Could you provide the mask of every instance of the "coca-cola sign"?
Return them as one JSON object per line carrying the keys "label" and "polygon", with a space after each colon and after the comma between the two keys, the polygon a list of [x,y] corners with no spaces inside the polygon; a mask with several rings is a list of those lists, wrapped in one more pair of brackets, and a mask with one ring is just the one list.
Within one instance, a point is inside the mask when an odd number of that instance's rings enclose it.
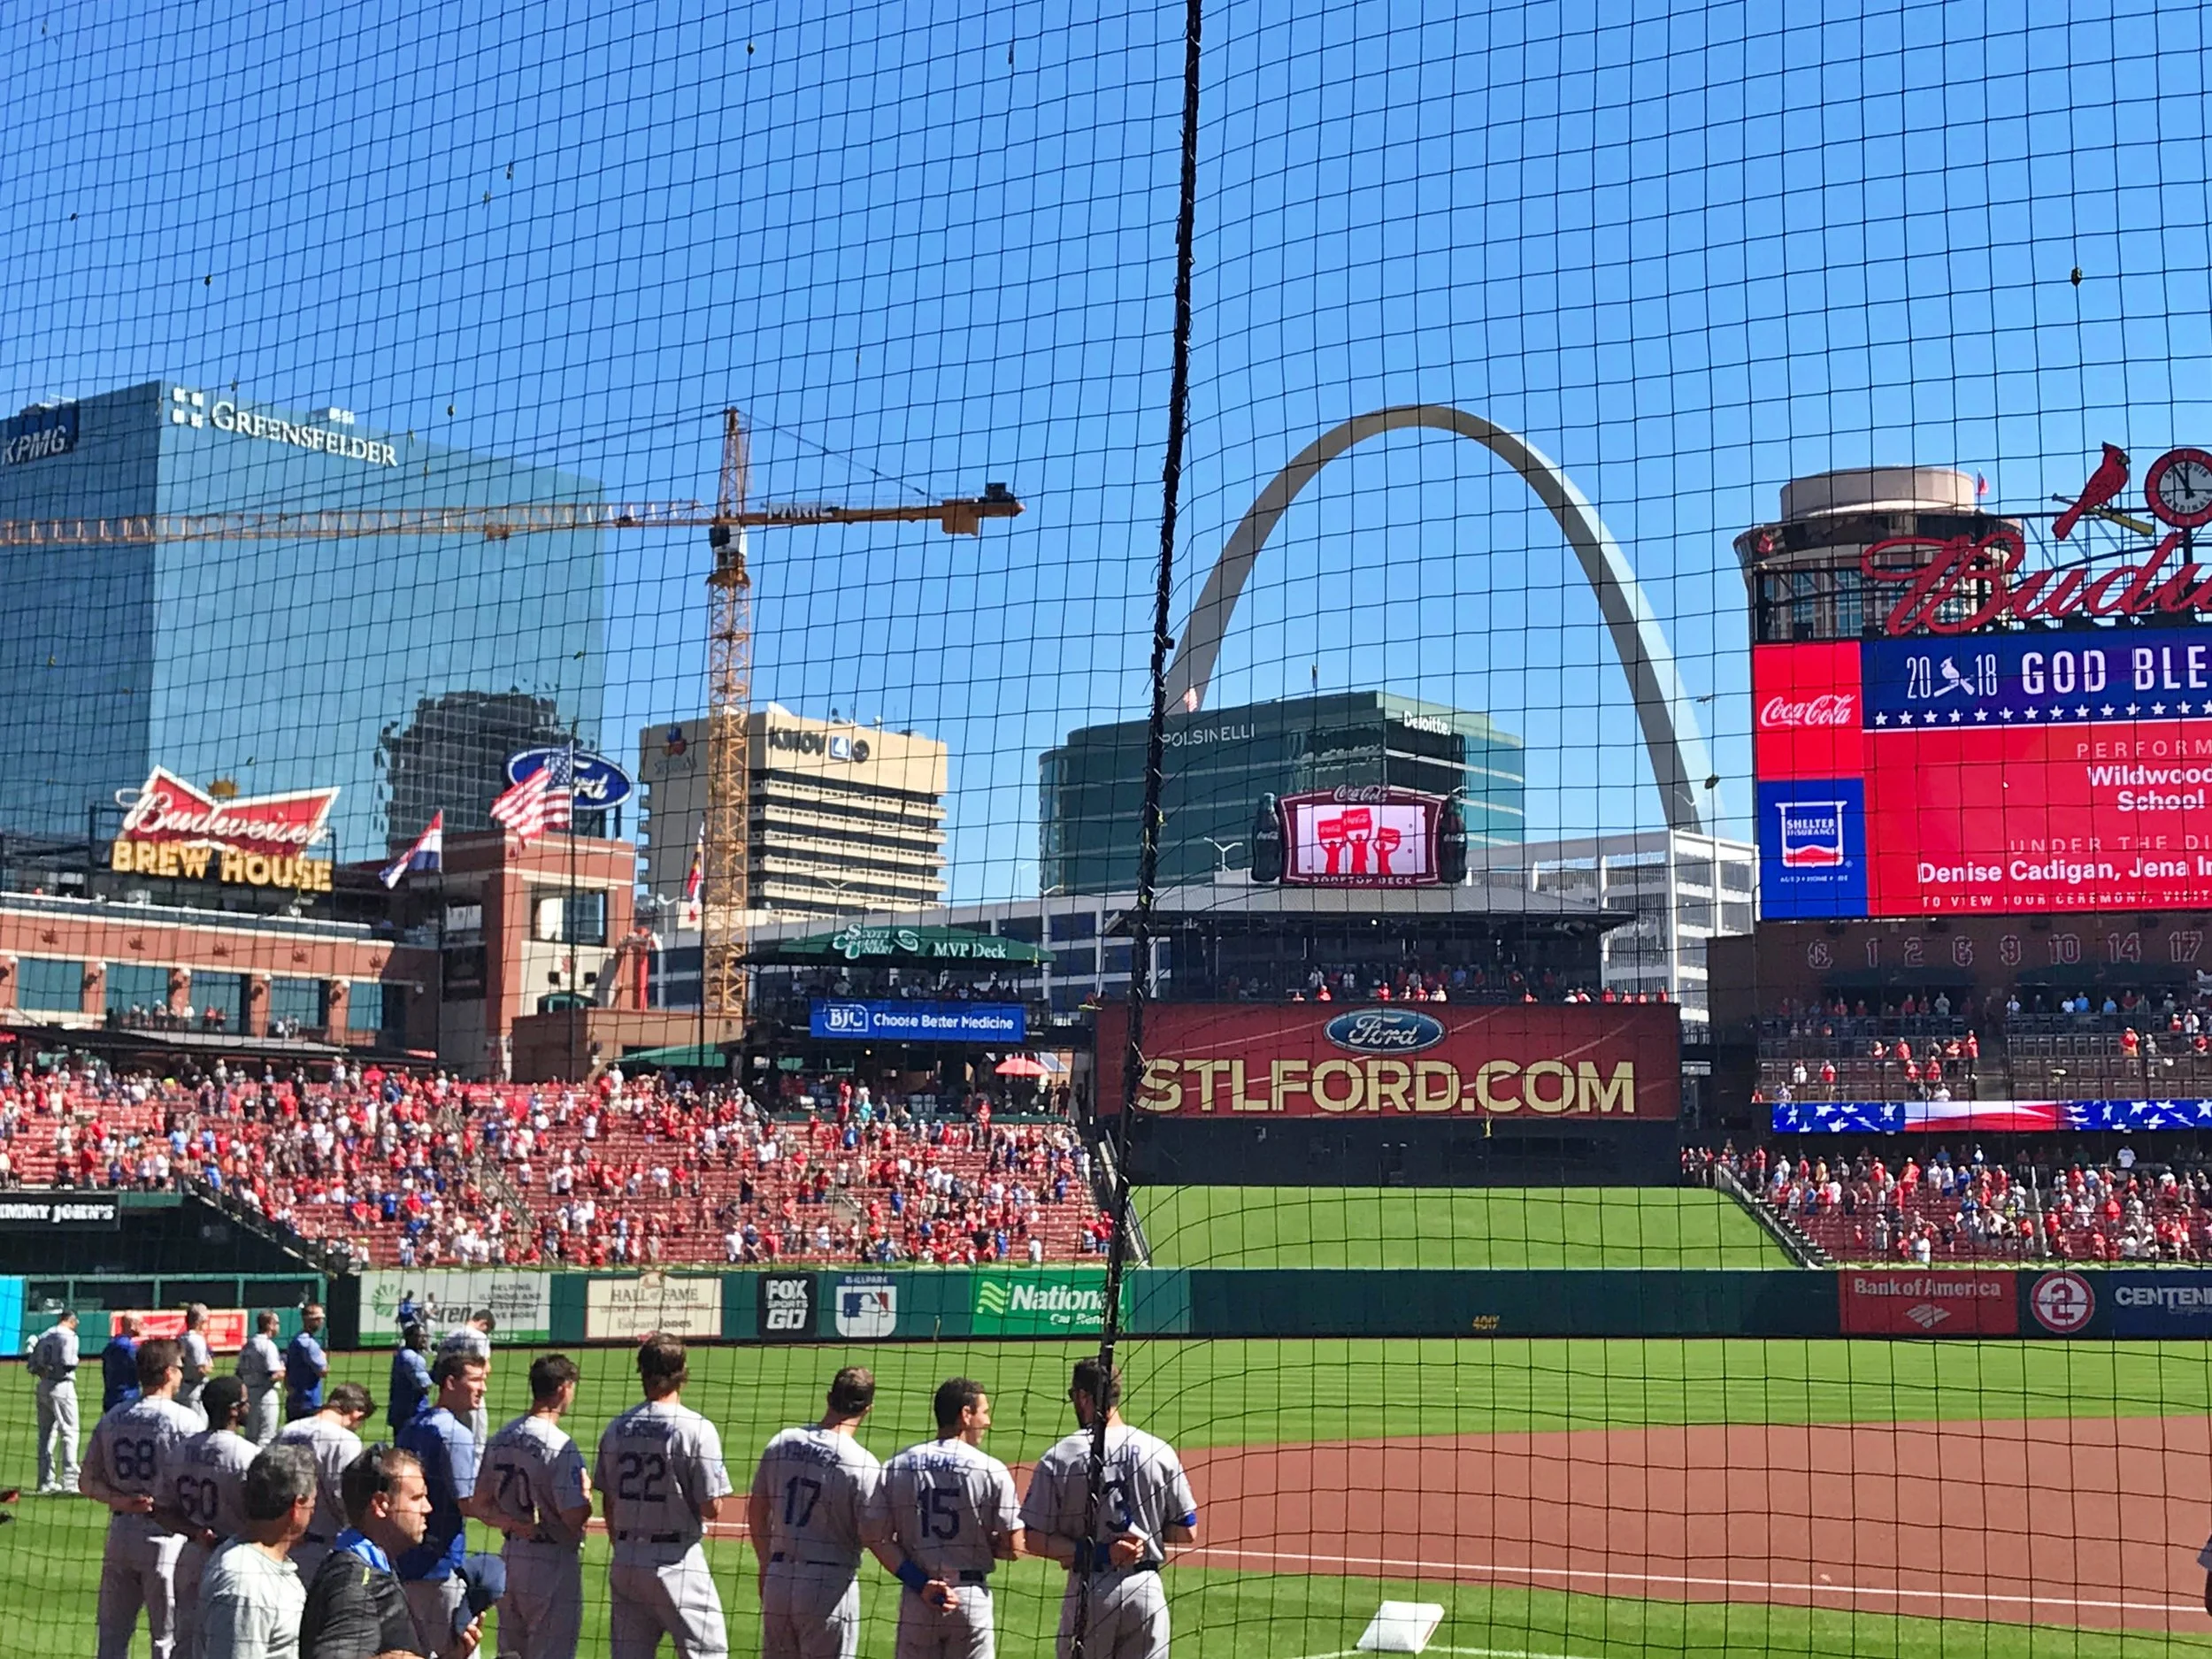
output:
{"label": "coca-cola sign", "polygon": [[2024,570],[2028,552],[2019,531],[2008,527],[1981,538],[1906,536],[1879,542],[1862,554],[1862,568],[1869,581],[1896,586],[1902,590],[1883,623],[1887,634],[1900,637],[1920,632],[1946,635],[1965,634],[2005,623],[2212,612],[2212,572],[2193,561],[2170,564],[2185,542],[2183,532],[2171,533],[2140,563],[2124,564],[2098,573],[2085,566]]}
{"label": "coca-cola sign", "polygon": [[136,842],[204,846],[247,854],[295,855],[322,837],[340,789],[334,787],[220,801],[157,766],[141,790],[118,795],[127,811],[119,838]]}
{"label": "coca-cola sign", "polygon": [[1798,698],[1772,695],[1761,706],[1759,725],[1763,728],[1851,727],[1857,723],[1856,698],[1851,694],[1830,694]]}

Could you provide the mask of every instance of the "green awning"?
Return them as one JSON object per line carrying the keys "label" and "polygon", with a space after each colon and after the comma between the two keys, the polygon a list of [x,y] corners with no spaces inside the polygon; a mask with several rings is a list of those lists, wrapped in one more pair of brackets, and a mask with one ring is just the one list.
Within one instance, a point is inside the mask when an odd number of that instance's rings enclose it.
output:
{"label": "green awning", "polygon": [[854,926],[831,933],[758,943],[746,958],[749,963],[799,965],[849,963],[924,964],[938,967],[972,965],[987,967],[1000,964],[1043,964],[1053,962],[1053,953],[1038,945],[1010,938],[947,927]]}
{"label": "green awning", "polygon": [[688,1044],[630,1050],[619,1056],[615,1064],[622,1066],[646,1065],[675,1069],[727,1069],[730,1056],[724,1048],[712,1045]]}

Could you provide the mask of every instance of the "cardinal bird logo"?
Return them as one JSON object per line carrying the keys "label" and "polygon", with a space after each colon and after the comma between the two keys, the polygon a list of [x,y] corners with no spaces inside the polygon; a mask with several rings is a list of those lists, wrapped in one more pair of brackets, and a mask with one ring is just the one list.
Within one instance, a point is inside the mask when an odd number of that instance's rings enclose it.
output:
{"label": "cardinal bird logo", "polygon": [[2124,450],[2108,442],[2102,446],[2102,459],[2088,480],[2082,494],[2055,519],[2053,533],[2057,539],[2066,539],[2085,514],[2113,499],[2126,487],[2130,474],[2130,458]]}

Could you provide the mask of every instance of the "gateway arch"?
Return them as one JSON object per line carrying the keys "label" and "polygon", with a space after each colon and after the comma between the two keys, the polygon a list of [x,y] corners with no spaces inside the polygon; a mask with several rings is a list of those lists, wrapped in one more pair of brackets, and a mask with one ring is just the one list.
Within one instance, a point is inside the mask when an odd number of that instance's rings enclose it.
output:
{"label": "gateway arch", "polygon": [[1448,432],[1481,444],[1514,468],[1559,525],[1594,591],[1630,687],[1666,823],[1673,830],[1706,833],[1697,794],[1713,772],[1710,757],[1666,638],[1623,551],[1596,511],[1558,465],[1517,434],[1472,413],[1444,404],[1397,405],[1356,416],[1327,431],[1292,459],[1261,492],[1223,549],[1183,629],[1167,678],[1169,707],[1201,708],[1234,608],[1264,543],[1300,493],[1331,461],[1365,439],[1414,427]]}

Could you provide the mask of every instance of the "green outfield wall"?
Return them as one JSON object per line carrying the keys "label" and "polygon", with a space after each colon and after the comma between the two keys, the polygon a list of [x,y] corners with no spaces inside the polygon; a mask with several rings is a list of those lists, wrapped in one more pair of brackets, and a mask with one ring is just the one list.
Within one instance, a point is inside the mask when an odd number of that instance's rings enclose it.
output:
{"label": "green outfield wall", "polygon": [[[2195,1269],[1906,1269],[1797,1270],[1131,1269],[1123,1282],[1122,1329],[1132,1337],[1253,1338],[1347,1337],[1836,1338],[2212,1339],[2212,1272]],[[359,1287],[333,1283],[334,1333],[342,1347],[392,1340],[391,1303],[401,1289],[434,1292],[449,1317],[459,1317],[472,1301],[497,1311],[499,1340],[567,1345],[632,1342],[651,1331],[672,1331],[704,1342],[819,1343],[1082,1338],[1099,1333],[1106,1294],[1103,1267],[1063,1265],[1034,1268],[757,1269],[628,1273],[502,1271],[368,1275]]]}

